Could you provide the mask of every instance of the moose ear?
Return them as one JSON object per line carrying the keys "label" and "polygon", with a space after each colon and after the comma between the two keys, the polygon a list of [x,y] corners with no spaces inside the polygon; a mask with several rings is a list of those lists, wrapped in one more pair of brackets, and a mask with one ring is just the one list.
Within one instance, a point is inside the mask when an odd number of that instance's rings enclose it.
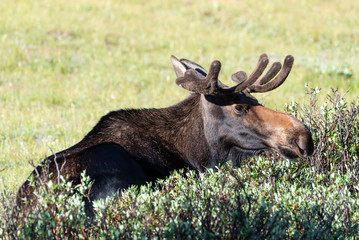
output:
{"label": "moose ear", "polygon": [[183,77],[186,70],[191,69],[195,70],[198,73],[204,77],[206,77],[208,72],[202,66],[198,65],[198,64],[186,59],[181,59],[179,60],[174,56],[172,54],[171,59],[172,63],[177,76],[178,77]]}
{"label": "moose ear", "polygon": [[185,65],[180,62],[175,56],[171,55],[171,60],[177,77],[183,77],[185,72],[186,72],[187,69]]}
{"label": "moose ear", "polygon": [[185,65],[186,68],[189,69],[193,69],[198,73],[202,75],[204,77],[206,77],[208,72],[203,67],[198,64],[186,59],[181,59],[180,62]]}

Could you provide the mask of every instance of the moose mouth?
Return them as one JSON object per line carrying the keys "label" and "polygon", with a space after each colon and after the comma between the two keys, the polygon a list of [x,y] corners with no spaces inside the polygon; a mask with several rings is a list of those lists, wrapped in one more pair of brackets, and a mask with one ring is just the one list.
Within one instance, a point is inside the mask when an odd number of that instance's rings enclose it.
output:
{"label": "moose mouth", "polygon": [[229,155],[234,156],[241,159],[245,159],[259,154],[266,151],[274,151],[278,153],[285,158],[290,160],[294,160],[303,156],[306,154],[302,152],[301,148],[298,147],[298,151],[296,151],[293,147],[287,146],[283,145],[285,146],[279,146],[276,148],[261,148],[253,149],[245,148],[237,146],[233,146],[230,151]]}
{"label": "moose mouth", "polygon": [[290,160],[293,160],[300,157],[303,154],[298,154],[294,149],[288,146],[279,146],[277,151],[284,157]]}
{"label": "moose mouth", "polygon": [[270,150],[268,149],[250,149],[237,146],[233,146],[230,151],[229,154],[229,155],[236,156],[238,158],[242,159],[251,157],[259,154],[265,151]]}

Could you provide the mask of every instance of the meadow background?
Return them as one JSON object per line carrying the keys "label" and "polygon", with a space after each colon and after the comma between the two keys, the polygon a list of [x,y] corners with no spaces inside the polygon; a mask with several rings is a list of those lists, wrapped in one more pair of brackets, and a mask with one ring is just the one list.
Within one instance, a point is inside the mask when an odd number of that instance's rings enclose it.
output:
{"label": "meadow background", "polygon": [[[174,84],[175,76],[169,58],[171,54],[190,59],[207,68],[213,59],[220,59],[223,66],[221,80],[230,85],[230,75],[239,70],[252,71],[260,54],[266,52],[272,61],[282,61],[287,53],[295,56],[295,64],[285,84],[273,92],[257,95],[258,99],[271,108],[283,110],[285,103],[297,102],[303,103],[307,102],[305,85],[319,87],[326,93],[333,87],[344,93],[350,89],[346,96],[348,100],[357,98],[359,90],[359,29],[359,1],[318,1],[278,1],[231,1],[173,1],[155,0],[151,1],[79,0],[75,1],[15,0],[0,2],[0,185],[15,191],[25,180],[33,169],[28,160],[37,164],[47,155],[65,149],[80,140],[95,124],[101,116],[111,110],[127,108],[165,107],[184,99],[189,93]],[[319,101],[323,103],[327,94],[322,94]]]}

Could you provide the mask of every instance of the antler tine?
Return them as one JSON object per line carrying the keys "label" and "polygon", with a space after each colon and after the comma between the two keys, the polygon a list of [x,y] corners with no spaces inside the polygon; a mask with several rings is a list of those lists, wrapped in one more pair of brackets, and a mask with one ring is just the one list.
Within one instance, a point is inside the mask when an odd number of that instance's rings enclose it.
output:
{"label": "antler tine", "polygon": [[258,81],[258,85],[262,85],[265,84],[274,78],[278,73],[281,69],[282,66],[280,62],[275,62],[267,72],[260,80],[256,81],[253,85],[255,85]]}
{"label": "antler tine", "polygon": [[233,74],[232,75],[231,77],[232,81],[238,84],[242,83],[244,81],[248,78],[246,72],[242,71],[239,71]]}
{"label": "antler tine", "polygon": [[221,69],[221,65],[220,61],[216,60],[212,62],[210,68],[206,77],[206,79],[211,85],[211,89],[214,90],[218,87],[218,79],[219,73]]}
{"label": "antler tine", "polygon": [[258,85],[257,83],[249,86],[248,89],[251,92],[267,92],[272,90],[280,86],[286,79],[290,72],[293,65],[294,59],[294,57],[290,55],[287,55],[284,61],[283,67],[280,72],[274,80],[270,81],[279,71],[281,67],[281,63],[274,63],[270,70],[267,73],[263,78],[258,81]]}
{"label": "antler tine", "polygon": [[233,87],[232,88],[234,93],[236,92],[240,92],[247,88],[251,85],[255,83],[260,76],[261,76],[268,64],[269,60],[268,61],[268,57],[266,54],[262,54],[259,58],[256,68],[248,78],[247,77],[246,73],[242,71],[240,71],[232,75],[231,80],[239,84]]}

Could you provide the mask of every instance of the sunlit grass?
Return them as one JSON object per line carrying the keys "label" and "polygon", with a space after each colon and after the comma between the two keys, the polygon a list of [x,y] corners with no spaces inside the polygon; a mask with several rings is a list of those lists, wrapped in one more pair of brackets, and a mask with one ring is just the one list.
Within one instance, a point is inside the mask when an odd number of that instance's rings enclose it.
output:
{"label": "sunlit grass", "polygon": [[290,76],[284,85],[272,93],[257,95],[267,106],[283,110],[283,104],[293,101],[303,102],[305,97],[305,83],[312,87],[319,86],[326,92],[331,88],[339,87],[342,92],[351,89],[346,98],[356,98],[358,94],[359,36],[357,30],[359,1],[309,1],[267,1],[260,3],[256,1],[159,1],[99,1],[91,0],[69,1],[31,1],[20,0],[16,1],[0,1],[0,171],[0,181],[13,189],[18,188],[34,168],[27,163],[30,158],[37,164],[45,156],[70,146],[81,139],[105,112],[120,108],[162,107],[176,103],[189,94],[175,85],[175,77],[169,58],[171,54],[193,60],[207,68],[212,60],[219,59],[223,65],[221,79],[228,84],[232,73],[239,70],[251,71],[261,53],[266,52],[273,61],[282,61],[286,54],[292,54],[295,58],[295,65]]}

